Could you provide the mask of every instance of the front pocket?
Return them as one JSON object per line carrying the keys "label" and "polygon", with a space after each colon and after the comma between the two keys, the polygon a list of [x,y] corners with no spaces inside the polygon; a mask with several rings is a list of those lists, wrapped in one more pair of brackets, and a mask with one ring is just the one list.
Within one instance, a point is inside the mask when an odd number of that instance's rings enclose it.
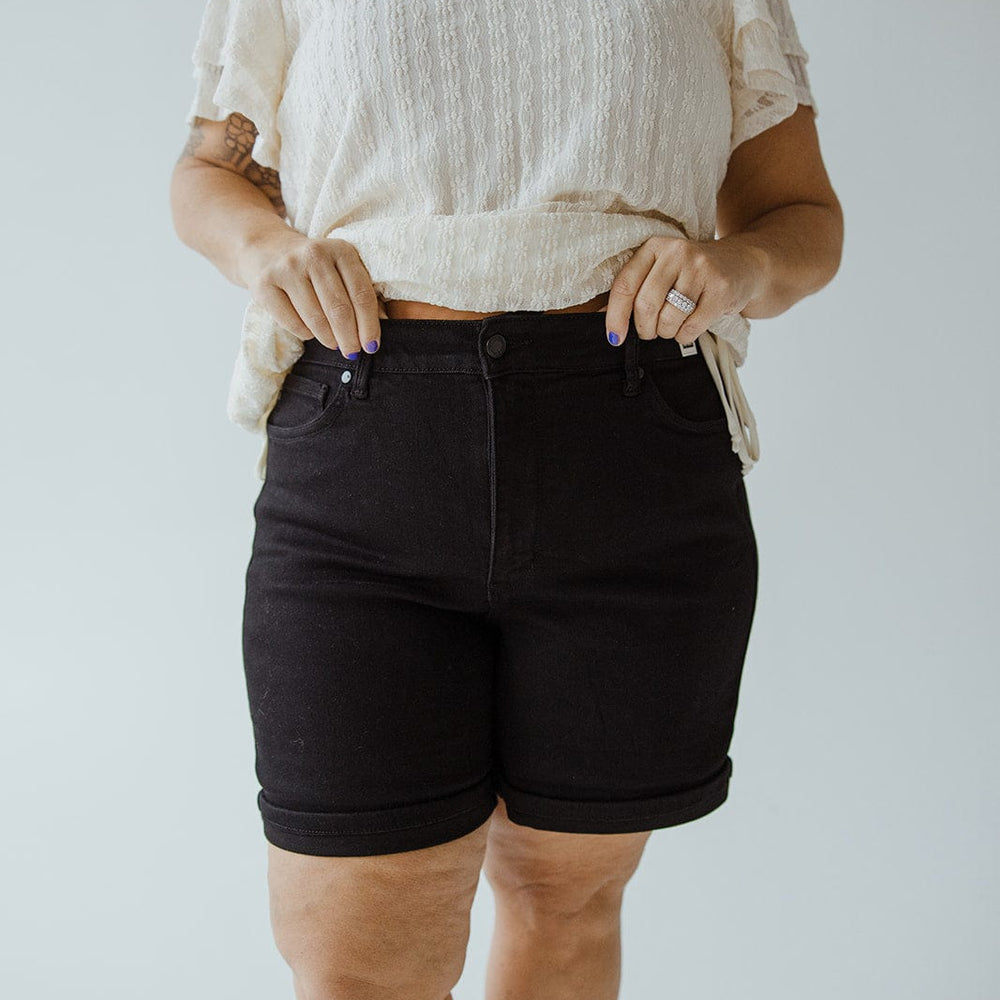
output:
{"label": "front pocket", "polygon": [[[327,427],[333,422],[346,401],[351,373],[349,369],[331,365],[322,365],[299,361],[284,377],[278,397],[267,418],[267,434],[274,438],[288,438],[306,435]],[[345,372],[349,380],[342,380]]]}
{"label": "front pocket", "polygon": [[702,356],[699,352],[693,356],[649,359],[643,364],[640,394],[645,396],[655,414],[677,427],[696,432],[713,433],[728,429],[727,415],[718,389]]}

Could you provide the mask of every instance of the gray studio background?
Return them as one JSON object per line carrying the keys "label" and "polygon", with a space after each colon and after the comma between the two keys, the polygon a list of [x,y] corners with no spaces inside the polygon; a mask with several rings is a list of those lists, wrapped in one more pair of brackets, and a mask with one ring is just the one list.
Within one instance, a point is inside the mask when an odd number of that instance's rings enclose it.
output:
{"label": "gray studio background", "polygon": [[[998,554],[998,218],[995,54],[1000,37],[1000,6],[987,0],[836,5],[792,0],[818,103],[822,151],[847,215],[844,263],[834,283],[778,318],[755,321],[742,383],[759,422],[762,459],[746,480],[760,549],[760,592],[731,753],[735,769],[728,803],[701,821],[655,832],[624,900],[622,1000],[995,1000],[1000,994],[998,955]],[[2,595],[0,993],[25,998],[292,1000],[290,974],[272,943],[239,640],[243,576],[251,539],[257,440],[226,421],[224,405],[246,296],[173,235],[167,190],[192,90],[190,57],[203,2],[17,5],[3,0],[5,124],[0,149],[3,189]],[[458,1000],[481,998],[494,903],[483,878]]]}

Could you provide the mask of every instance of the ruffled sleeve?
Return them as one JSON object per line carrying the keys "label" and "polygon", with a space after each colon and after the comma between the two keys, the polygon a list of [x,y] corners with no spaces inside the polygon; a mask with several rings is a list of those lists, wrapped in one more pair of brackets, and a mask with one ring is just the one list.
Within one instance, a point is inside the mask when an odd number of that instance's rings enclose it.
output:
{"label": "ruffled sleeve", "polygon": [[261,166],[277,170],[280,156],[280,137],[277,126],[277,113],[281,98],[288,56],[283,11],[280,0],[207,0],[193,54],[195,92],[186,120],[190,126],[196,116],[212,120],[224,120],[235,111],[252,120],[258,132],[252,155]]}
{"label": "ruffled sleeve", "polygon": [[816,115],[818,110],[811,92],[806,66],[808,55],[802,44],[787,0],[733,0],[733,18],[730,53],[732,74],[731,85],[733,120],[730,152],[739,144],[792,115],[799,104],[811,105]]}

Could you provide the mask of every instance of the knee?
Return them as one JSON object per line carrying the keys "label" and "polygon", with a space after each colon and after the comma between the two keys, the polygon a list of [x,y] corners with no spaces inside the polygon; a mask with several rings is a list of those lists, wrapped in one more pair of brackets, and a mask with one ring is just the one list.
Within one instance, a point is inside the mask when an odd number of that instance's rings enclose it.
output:
{"label": "knee", "polygon": [[276,935],[278,949],[292,972],[296,1000],[417,1000],[442,1000],[457,983],[463,971],[468,934],[461,921],[449,919],[423,934],[412,923],[388,916],[380,929],[371,922],[364,926],[342,926],[322,941],[304,941],[302,936]]}
{"label": "knee", "polygon": [[[401,889],[395,905],[386,899],[372,905],[324,914],[309,905],[273,925],[274,939],[295,980],[297,1000],[408,1000],[441,1000],[457,984],[464,966],[469,930],[466,899],[455,899],[453,905],[432,906]],[[412,912],[403,912],[408,904]]]}
{"label": "knee", "polygon": [[293,972],[293,980],[295,1000],[357,1000],[362,997],[370,1000],[451,1000],[451,990],[458,978],[446,985],[433,982],[419,982],[415,980],[388,985],[382,981],[344,974],[326,976],[310,975]]}
{"label": "knee", "polygon": [[535,871],[531,873],[500,870],[493,869],[485,873],[499,905],[519,913],[535,922],[542,920],[553,923],[570,922],[616,922],[619,917],[624,888],[628,876]]}

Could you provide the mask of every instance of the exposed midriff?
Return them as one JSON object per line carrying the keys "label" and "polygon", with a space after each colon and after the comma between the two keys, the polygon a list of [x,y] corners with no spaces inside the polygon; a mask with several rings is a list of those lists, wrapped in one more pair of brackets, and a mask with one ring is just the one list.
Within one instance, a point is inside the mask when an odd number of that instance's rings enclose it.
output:
{"label": "exposed midriff", "polygon": [[[489,313],[485,312],[463,311],[416,300],[403,300],[390,299],[382,302],[389,318],[394,319],[424,318],[435,319],[477,319],[499,314],[503,311]],[[555,313],[605,311],[608,299],[608,292],[603,292],[587,301],[559,309],[544,310],[545,313]]]}

